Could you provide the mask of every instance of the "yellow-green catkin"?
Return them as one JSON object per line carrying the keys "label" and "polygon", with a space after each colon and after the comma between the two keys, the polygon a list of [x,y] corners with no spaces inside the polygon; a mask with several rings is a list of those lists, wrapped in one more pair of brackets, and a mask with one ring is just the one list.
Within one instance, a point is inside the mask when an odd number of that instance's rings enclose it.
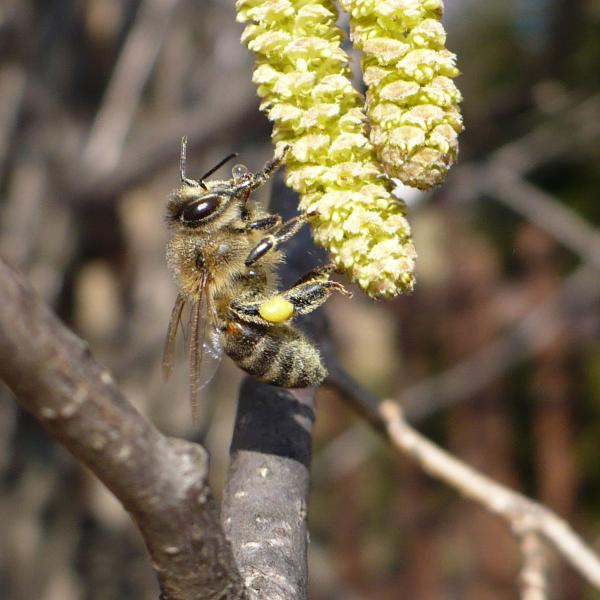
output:
{"label": "yellow-green catkin", "polygon": [[464,129],[458,106],[462,96],[451,79],[458,75],[454,55],[445,48],[446,34],[440,21],[443,11],[443,0],[341,0],[342,7],[350,13],[351,36],[355,47],[363,52],[362,63],[364,81],[367,87],[367,114],[371,125],[370,138],[388,175],[399,178],[403,183],[422,189],[427,189],[441,182],[457,156],[458,148],[457,136]]}
{"label": "yellow-green catkin", "polygon": [[342,31],[335,26],[336,12],[329,0],[237,0],[238,20],[248,22],[242,38],[257,57],[257,64],[253,77],[263,101],[262,108],[274,124],[273,137],[279,150],[287,143],[291,146],[286,159],[288,184],[301,194],[301,210],[316,214],[311,220],[315,241],[330,251],[333,261],[370,295],[376,297],[390,297],[413,289],[415,252],[403,202],[391,195],[392,184],[384,175],[367,135],[361,95],[351,85],[347,54],[341,49]]}

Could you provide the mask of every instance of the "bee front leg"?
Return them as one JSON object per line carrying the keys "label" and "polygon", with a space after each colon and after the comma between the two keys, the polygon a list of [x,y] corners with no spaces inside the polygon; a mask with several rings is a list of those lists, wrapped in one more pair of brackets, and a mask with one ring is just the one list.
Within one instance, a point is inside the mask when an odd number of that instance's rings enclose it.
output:
{"label": "bee front leg", "polygon": [[288,145],[282,149],[282,151],[271,160],[266,163],[262,170],[256,173],[247,173],[241,182],[239,187],[240,191],[248,191],[248,193],[263,185],[271,176],[283,163],[290,146]]}

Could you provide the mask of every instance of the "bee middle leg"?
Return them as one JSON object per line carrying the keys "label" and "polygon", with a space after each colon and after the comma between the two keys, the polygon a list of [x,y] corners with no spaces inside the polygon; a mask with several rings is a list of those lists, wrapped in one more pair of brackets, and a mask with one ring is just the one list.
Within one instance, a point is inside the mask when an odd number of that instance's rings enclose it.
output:
{"label": "bee middle leg", "polygon": [[272,214],[268,216],[247,223],[246,228],[248,230],[267,230],[272,229],[281,225],[282,221],[280,214]]}
{"label": "bee middle leg", "polygon": [[312,214],[301,214],[281,224],[270,234],[261,239],[249,253],[245,260],[245,265],[250,266],[256,262],[271,250],[275,249],[295,235],[310,218]]}

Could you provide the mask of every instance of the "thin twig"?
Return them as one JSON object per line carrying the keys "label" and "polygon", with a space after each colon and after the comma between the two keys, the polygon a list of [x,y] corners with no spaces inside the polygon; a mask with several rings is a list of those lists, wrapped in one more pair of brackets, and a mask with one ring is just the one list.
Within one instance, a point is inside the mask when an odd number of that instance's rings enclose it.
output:
{"label": "thin twig", "polygon": [[527,531],[520,533],[516,532],[519,538],[522,562],[520,575],[521,591],[521,600],[546,600],[547,596],[547,558],[545,554],[545,549],[543,541],[537,533],[532,531]]}
{"label": "thin twig", "polygon": [[600,590],[600,559],[581,539],[564,520],[545,507],[483,475],[440,448],[419,433],[407,423],[398,404],[391,400],[382,400],[378,406],[377,414],[384,426],[390,440],[395,447],[414,461],[430,475],[444,482],[466,497],[505,519],[515,531],[535,533],[554,546],[562,556],[594,586]]}
{"label": "thin twig", "polygon": [[86,345],[65,327],[37,297],[28,284],[4,262],[0,259],[0,377],[12,389],[21,405],[38,419],[53,437],[67,447],[74,456],[89,467],[121,501],[140,529],[146,543],[162,588],[169,600],[214,600],[218,598],[244,598],[244,590],[231,550],[220,525],[214,500],[207,481],[208,468],[206,452],[201,446],[165,437],[126,400],[107,371],[94,361]]}

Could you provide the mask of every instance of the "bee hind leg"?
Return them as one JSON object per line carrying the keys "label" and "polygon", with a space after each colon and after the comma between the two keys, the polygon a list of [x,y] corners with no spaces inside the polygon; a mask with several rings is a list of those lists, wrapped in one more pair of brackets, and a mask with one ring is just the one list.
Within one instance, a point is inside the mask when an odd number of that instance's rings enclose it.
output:
{"label": "bee hind leg", "polygon": [[290,302],[294,306],[294,315],[302,315],[310,313],[323,304],[330,296],[335,291],[336,291],[347,297],[352,297],[352,293],[347,290],[340,282],[329,280],[329,274],[335,270],[335,265],[328,264],[314,269],[302,277],[290,288],[281,294],[284,299]]}
{"label": "bee hind leg", "polygon": [[320,279],[327,279],[329,275],[337,270],[336,264],[332,263],[328,263],[314,268],[299,278],[290,288],[291,289],[299,285],[308,281]]}
{"label": "bee hind leg", "polygon": [[337,291],[346,296],[351,297],[352,295],[341,283],[329,280],[329,274],[336,269],[333,265],[325,265],[309,272],[287,290],[261,301],[244,301],[236,300],[231,304],[230,309],[237,318],[243,321],[266,325],[271,325],[287,321],[297,315],[308,314],[323,304],[333,292]]}

